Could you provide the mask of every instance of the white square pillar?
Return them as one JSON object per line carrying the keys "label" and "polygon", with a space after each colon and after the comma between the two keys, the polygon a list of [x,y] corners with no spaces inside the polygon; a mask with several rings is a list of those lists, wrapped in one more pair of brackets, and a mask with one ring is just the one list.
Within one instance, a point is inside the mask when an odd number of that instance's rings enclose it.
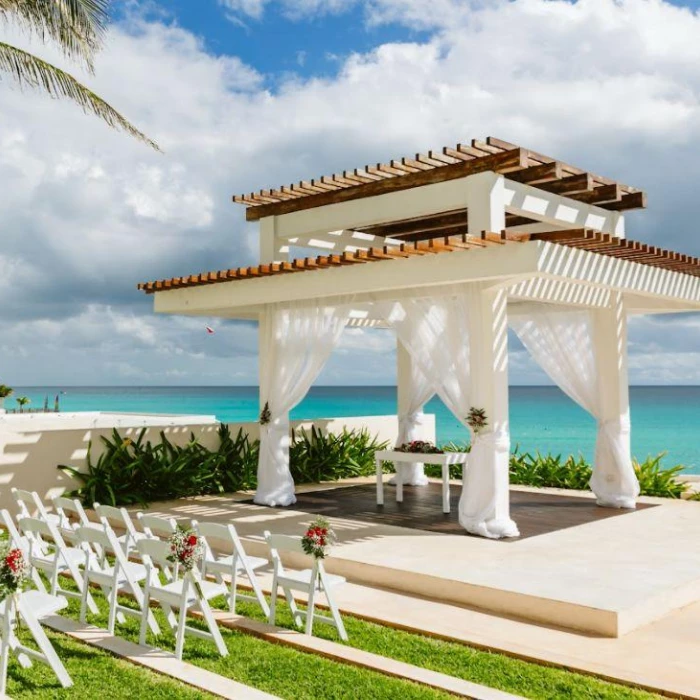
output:
{"label": "white square pillar", "polygon": [[510,443],[509,426],[507,290],[482,288],[470,296],[469,313],[470,375],[472,407],[486,411],[487,427],[474,436],[459,509],[460,522],[467,531],[491,538],[519,536],[517,525],[510,519],[509,502],[509,477]]}
{"label": "white square pillar", "polygon": [[[398,443],[410,442],[416,440],[428,440],[432,437],[425,434],[423,406],[420,402],[422,395],[426,395],[424,387],[426,381],[406,347],[397,339],[397,409],[399,425]],[[402,483],[414,486],[424,486],[429,483],[424,471],[424,463],[396,463],[396,468],[402,470]],[[391,478],[390,483],[395,483],[395,478]]]}
{"label": "white square pillar", "polygon": [[639,491],[639,486],[631,459],[628,370],[627,363],[627,316],[622,293],[617,291],[612,293],[610,306],[592,311],[593,319],[593,348],[598,378],[598,413],[599,421],[591,488],[596,495],[598,504],[602,506],[622,508],[634,508]]}
{"label": "white square pillar", "polygon": [[493,232],[497,233],[505,229],[505,200],[506,196],[504,176],[491,172],[484,172],[466,178],[467,190],[468,228],[470,235],[478,236],[482,231]]}
{"label": "white square pillar", "polygon": [[274,262],[285,262],[289,260],[289,245],[288,241],[279,237],[277,233],[277,219],[274,215],[260,219],[259,224],[259,249],[260,253],[259,262],[263,264],[268,264]]}

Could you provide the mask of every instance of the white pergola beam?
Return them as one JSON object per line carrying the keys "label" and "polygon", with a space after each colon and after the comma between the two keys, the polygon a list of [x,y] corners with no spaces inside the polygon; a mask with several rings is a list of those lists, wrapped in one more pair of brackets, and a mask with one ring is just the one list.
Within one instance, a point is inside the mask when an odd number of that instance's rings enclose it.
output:
{"label": "white pergola beam", "polygon": [[583,203],[524,184],[505,179],[505,204],[507,212],[526,217],[557,227],[572,228],[588,228],[624,238],[625,234],[623,213],[608,210],[589,204]]}
{"label": "white pergola beam", "polygon": [[624,292],[631,292],[652,297],[663,297],[676,301],[689,302],[686,310],[700,309],[700,277],[685,274],[678,272],[615,257],[598,254],[584,250],[563,246],[548,242],[539,241],[535,243],[539,249],[538,270],[540,274],[612,288],[617,288]]}

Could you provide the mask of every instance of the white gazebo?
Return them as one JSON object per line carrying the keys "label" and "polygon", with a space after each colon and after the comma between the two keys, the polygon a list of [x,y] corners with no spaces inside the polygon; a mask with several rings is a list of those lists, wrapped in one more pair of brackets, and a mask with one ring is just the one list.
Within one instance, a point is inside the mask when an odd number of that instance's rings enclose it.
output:
{"label": "white gazebo", "polygon": [[[289,411],[304,398],[348,324],[393,329],[398,341],[398,391],[401,440],[419,436],[423,406],[436,392],[464,425],[471,408],[484,409],[489,425],[474,437],[459,506],[459,521],[468,532],[494,538],[518,535],[509,512],[508,326],[512,327],[533,357],[561,389],[593,415],[598,425],[592,488],[601,507],[634,508],[639,489],[631,461],[626,328],[629,315],[700,310],[700,260],[626,239],[624,211],[645,207],[645,193],[495,138],[458,146],[233,198],[247,207],[247,220],[260,222],[260,264],[146,283],[138,286],[155,297],[156,312],[259,320],[260,338],[260,404],[263,409],[256,503],[283,507],[295,503],[294,486],[289,470]],[[314,257],[290,257],[291,248],[303,255],[315,250]],[[420,467],[410,480],[421,483]]]}

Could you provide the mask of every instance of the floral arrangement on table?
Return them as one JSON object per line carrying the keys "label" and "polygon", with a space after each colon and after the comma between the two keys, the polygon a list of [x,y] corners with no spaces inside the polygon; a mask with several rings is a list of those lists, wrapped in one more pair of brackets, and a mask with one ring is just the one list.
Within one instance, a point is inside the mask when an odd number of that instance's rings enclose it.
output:
{"label": "floral arrangement on table", "polygon": [[427,454],[444,454],[444,451],[429,441],[415,440],[414,441],[403,443],[395,448],[395,451],[404,453]]}
{"label": "floral arrangement on table", "polygon": [[467,416],[466,421],[476,438],[488,425],[488,422],[485,410],[480,408],[471,407]]}
{"label": "floral arrangement on table", "polygon": [[30,568],[20,549],[13,548],[9,542],[0,543],[0,601],[21,591],[29,575]]}
{"label": "floral arrangement on table", "polygon": [[169,561],[179,564],[188,573],[194,569],[202,558],[204,553],[204,543],[194,530],[178,527],[174,533],[169,537],[169,542],[171,553],[168,557]]}
{"label": "floral arrangement on table", "polygon": [[328,556],[330,548],[337,540],[335,532],[330,528],[330,524],[328,520],[321,516],[317,516],[309,525],[301,541],[303,549],[305,553],[318,559],[322,559]]}

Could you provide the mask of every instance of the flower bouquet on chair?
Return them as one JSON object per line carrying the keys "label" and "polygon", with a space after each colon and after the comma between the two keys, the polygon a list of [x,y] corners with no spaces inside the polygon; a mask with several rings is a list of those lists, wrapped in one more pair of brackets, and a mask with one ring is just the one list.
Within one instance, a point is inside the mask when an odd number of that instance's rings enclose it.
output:
{"label": "flower bouquet on chair", "polygon": [[305,553],[317,559],[323,559],[327,557],[330,549],[337,539],[335,533],[330,527],[329,521],[325,518],[319,516],[311,522],[302,538],[302,547]]}
{"label": "flower bouquet on chair", "polygon": [[29,565],[20,549],[12,548],[9,542],[0,544],[0,601],[8,597],[15,595],[21,591],[29,575]]}
{"label": "flower bouquet on chair", "polygon": [[202,596],[197,567],[204,554],[204,543],[197,533],[192,529],[183,528],[178,526],[177,530],[169,537],[169,542],[171,554],[168,556],[168,560],[180,566],[185,571],[185,576],[190,578],[196,589],[198,594]]}

